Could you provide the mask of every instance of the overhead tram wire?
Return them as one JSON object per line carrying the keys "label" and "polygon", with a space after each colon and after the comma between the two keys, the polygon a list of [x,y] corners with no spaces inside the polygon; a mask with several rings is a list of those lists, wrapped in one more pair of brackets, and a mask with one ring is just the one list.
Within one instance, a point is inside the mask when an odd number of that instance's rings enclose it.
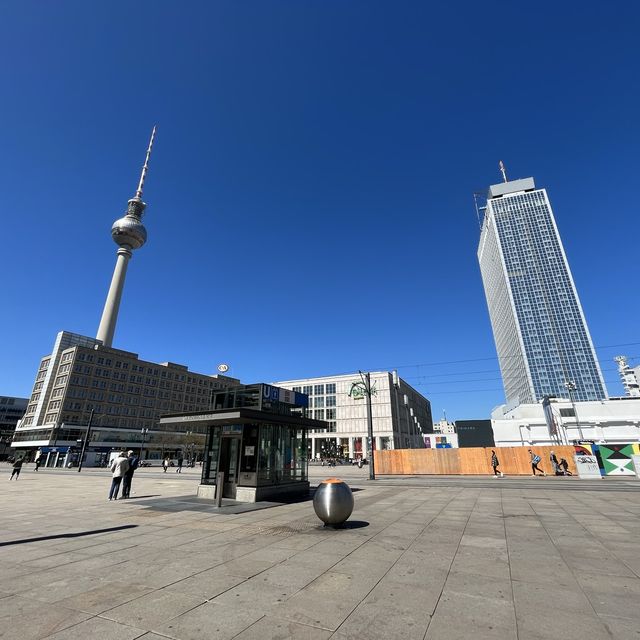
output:
{"label": "overhead tram wire", "polygon": [[[471,362],[498,360],[498,355],[489,357],[445,361],[409,364],[405,365],[397,365],[393,367],[383,367],[375,370],[388,370],[426,366],[434,366],[460,364]],[[627,346],[633,346],[640,345],[640,342],[630,342],[611,345],[595,346],[594,350],[602,349],[615,348]],[[513,356],[505,356],[509,358],[516,358],[521,356],[515,355]]]}
{"label": "overhead tram wire", "polygon": [[[498,355],[490,357],[476,358],[434,362],[420,363],[387,367],[371,367],[367,369],[370,371],[387,371],[408,368],[417,368],[431,366],[456,365],[470,362],[491,361],[498,361]],[[457,393],[496,392],[498,391],[503,392],[503,388],[498,389],[466,389],[459,391],[442,391],[434,392],[428,391],[429,395],[435,395]],[[610,349],[631,346],[639,346],[640,342],[629,342],[609,345],[594,346],[594,350]],[[403,376],[407,380],[418,380],[429,377],[442,377],[456,375],[464,375],[464,372],[434,374],[431,376]],[[343,371],[345,372],[331,374],[332,376],[347,375],[352,375],[358,373],[357,371]],[[499,369],[489,370],[470,372],[474,374],[481,373],[500,373]],[[477,380],[460,380],[458,381],[449,381],[450,384],[465,384],[468,382],[474,382]],[[420,382],[415,382],[414,386],[426,386],[437,383]],[[503,377],[492,379],[486,379],[486,381],[503,380]],[[629,356],[629,360],[633,360],[640,357],[640,356]],[[614,367],[610,369],[601,368],[602,371],[608,370],[611,371],[618,369]],[[510,357],[520,357],[518,356],[507,356]]]}
{"label": "overhead tram wire", "polygon": [[[496,378],[465,379],[441,381],[431,381],[431,378],[434,378],[470,375],[476,373],[487,373],[500,374],[500,370],[486,370],[478,372],[463,372],[447,373],[427,375],[405,376],[402,378],[408,381],[411,380],[421,380],[425,381],[424,384],[452,384],[483,381],[490,381],[510,379],[510,377],[506,377],[501,376]],[[614,366],[610,367],[601,367],[602,372],[614,372],[619,371],[617,367]]]}

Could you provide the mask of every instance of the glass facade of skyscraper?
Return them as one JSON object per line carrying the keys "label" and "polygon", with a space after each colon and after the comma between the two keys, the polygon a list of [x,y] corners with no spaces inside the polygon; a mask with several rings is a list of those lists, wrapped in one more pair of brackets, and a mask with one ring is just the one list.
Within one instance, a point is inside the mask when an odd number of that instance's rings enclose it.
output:
{"label": "glass facade of skyscraper", "polygon": [[532,178],[492,186],[489,192],[478,253],[482,276],[508,404],[540,402],[544,396],[568,397],[570,392],[576,401],[600,400],[607,397],[605,386],[545,188],[537,190]]}

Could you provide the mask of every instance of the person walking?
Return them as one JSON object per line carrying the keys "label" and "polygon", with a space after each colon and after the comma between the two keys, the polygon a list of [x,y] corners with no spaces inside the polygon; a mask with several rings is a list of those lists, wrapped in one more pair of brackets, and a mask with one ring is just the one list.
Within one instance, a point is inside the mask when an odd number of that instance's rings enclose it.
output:
{"label": "person walking", "polygon": [[495,450],[492,450],[491,463],[494,473],[494,478],[499,477],[504,477],[504,475],[498,468],[500,464],[496,453]]}
{"label": "person walking", "polygon": [[37,473],[41,464],[41,454],[39,453],[38,452],[34,461],[35,466],[35,470]]}
{"label": "person walking", "polygon": [[546,476],[546,472],[545,472],[537,466],[542,461],[539,455],[533,453],[531,449],[527,449],[530,457],[532,472],[535,477],[537,470],[542,476]]}
{"label": "person walking", "polygon": [[170,463],[168,457],[165,457],[163,461],[163,469],[165,473],[166,473]]}
{"label": "person walking", "polygon": [[21,458],[16,459],[12,466],[13,466],[13,470],[11,476],[10,475],[10,479],[11,481],[15,475],[16,481],[17,481],[21,471],[24,460],[23,457],[19,457]]}
{"label": "person walking", "polygon": [[122,486],[122,498],[127,500],[130,496],[131,486],[134,473],[139,466],[139,458],[135,455],[133,450],[129,450],[127,458],[129,464],[126,472],[123,477]]}
{"label": "person walking", "polygon": [[181,473],[183,464],[183,458],[181,455],[177,460],[177,466],[176,473]]}
{"label": "person walking", "polygon": [[115,499],[116,501],[122,480],[128,469],[129,463],[125,452],[123,450],[113,461],[110,468],[112,472],[112,482],[108,499],[110,500]]}

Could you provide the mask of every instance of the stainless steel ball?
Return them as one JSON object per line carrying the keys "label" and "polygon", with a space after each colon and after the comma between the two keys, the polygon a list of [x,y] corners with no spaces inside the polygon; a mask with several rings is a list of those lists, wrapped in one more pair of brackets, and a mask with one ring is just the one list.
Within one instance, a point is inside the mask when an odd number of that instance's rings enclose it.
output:
{"label": "stainless steel ball", "polygon": [[120,246],[127,246],[133,249],[137,249],[145,244],[147,237],[146,227],[134,216],[127,215],[115,221],[112,227],[111,234],[114,242]]}
{"label": "stainless steel ball", "polygon": [[345,522],[349,517],[353,511],[354,503],[353,495],[349,486],[343,481],[337,478],[328,478],[320,484],[315,493],[313,500],[313,504],[316,515],[327,525],[339,525]]}

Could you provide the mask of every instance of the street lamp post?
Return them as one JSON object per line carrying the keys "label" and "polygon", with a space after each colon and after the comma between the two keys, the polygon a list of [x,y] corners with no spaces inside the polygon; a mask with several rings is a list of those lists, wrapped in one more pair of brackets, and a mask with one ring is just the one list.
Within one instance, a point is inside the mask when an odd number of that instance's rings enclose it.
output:
{"label": "street lamp post", "polygon": [[142,440],[141,444],[139,457],[141,462],[142,462],[142,457],[145,441],[146,434],[148,433],[149,429],[147,428],[141,428]]}
{"label": "street lamp post", "polygon": [[580,440],[584,439],[581,426],[579,420],[576,406],[573,393],[576,391],[577,387],[574,381],[567,381],[564,386],[567,388],[572,406]]}
{"label": "street lamp post", "polygon": [[89,438],[93,419],[94,415],[94,409],[91,410],[86,430],[82,445],[78,467],[78,472],[80,473],[82,469],[84,456]]}
{"label": "street lamp post", "polygon": [[367,406],[367,421],[368,431],[369,453],[369,480],[375,480],[374,444],[372,410],[371,393],[371,387],[370,372],[367,372],[364,376],[360,370],[360,377],[363,378],[364,390],[366,394]]}

